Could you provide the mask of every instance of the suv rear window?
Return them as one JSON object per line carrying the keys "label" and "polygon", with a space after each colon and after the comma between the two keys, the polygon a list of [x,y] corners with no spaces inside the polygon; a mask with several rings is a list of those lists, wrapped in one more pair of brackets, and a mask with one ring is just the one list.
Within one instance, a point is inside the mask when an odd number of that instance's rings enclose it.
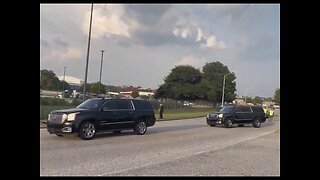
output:
{"label": "suv rear window", "polygon": [[138,100],[134,100],[133,102],[135,107],[135,109],[145,109],[152,110],[152,108],[151,103],[150,103],[147,101]]}

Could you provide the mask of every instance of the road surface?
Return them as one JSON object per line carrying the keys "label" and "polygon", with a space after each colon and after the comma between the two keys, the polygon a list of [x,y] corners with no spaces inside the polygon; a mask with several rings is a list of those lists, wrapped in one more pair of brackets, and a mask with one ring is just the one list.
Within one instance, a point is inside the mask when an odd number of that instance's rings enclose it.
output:
{"label": "road surface", "polygon": [[136,135],[131,131],[125,131],[120,134],[114,134],[110,133],[101,135],[97,135],[94,139],[87,141],[82,140],[76,136],[58,137],[54,135],[49,135],[45,129],[40,129],[40,175],[43,176],[227,176],[231,175],[242,176],[265,176],[280,176],[280,112],[276,111],[275,116],[271,122],[263,123],[260,128],[253,128],[250,124],[243,127],[238,127],[234,124],[234,128],[227,129],[222,127],[211,127],[206,124],[205,118],[200,118],[157,122],[154,127],[150,127],[145,135]]}

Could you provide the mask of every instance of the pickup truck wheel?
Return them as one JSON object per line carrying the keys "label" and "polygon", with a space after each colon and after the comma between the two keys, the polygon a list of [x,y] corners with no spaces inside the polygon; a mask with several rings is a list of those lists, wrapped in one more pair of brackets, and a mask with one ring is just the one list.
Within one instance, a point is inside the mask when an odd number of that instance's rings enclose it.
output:
{"label": "pickup truck wheel", "polygon": [[233,124],[232,120],[230,119],[226,119],[224,122],[224,127],[227,128],[231,128]]}
{"label": "pickup truck wheel", "polygon": [[258,128],[261,126],[261,122],[260,118],[255,118],[253,122],[253,127]]}
{"label": "pickup truck wheel", "polygon": [[80,127],[79,133],[79,137],[84,140],[89,140],[93,138],[95,134],[96,131],[95,126],[93,123],[89,122],[84,122]]}
{"label": "pickup truck wheel", "polygon": [[135,129],[134,130],[136,134],[141,135],[145,134],[147,130],[147,126],[145,121],[141,120],[142,121],[138,121],[135,126]]}

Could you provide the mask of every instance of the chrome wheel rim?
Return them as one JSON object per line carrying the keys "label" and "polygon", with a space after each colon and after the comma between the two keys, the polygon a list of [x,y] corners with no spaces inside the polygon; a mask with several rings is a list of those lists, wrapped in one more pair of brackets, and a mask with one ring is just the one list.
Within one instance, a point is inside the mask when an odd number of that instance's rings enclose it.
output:
{"label": "chrome wheel rim", "polygon": [[259,127],[261,123],[258,118],[257,120],[256,118],[255,122],[257,127],[258,126]]}
{"label": "chrome wheel rim", "polygon": [[93,136],[95,133],[95,128],[93,124],[89,123],[87,124],[83,127],[83,131],[82,131],[85,138],[89,138],[93,137]]}
{"label": "chrome wheel rim", "polygon": [[146,126],[145,122],[141,121],[143,122],[139,122],[138,127],[138,132],[140,133],[144,133],[146,130]]}
{"label": "chrome wheel rim", "polygon": [[232,125],[232,121],[230,120],[227,121],[228,127],[231,127]]}

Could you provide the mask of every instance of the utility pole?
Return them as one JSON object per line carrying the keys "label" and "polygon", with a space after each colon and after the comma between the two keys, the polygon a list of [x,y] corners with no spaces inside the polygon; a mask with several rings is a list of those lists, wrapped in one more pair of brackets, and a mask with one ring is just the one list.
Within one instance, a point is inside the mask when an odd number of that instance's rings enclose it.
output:
{"label": "utility pole", "polygon": [[229,74],[224,75],[223,83],[223,87],[222,100],[222,108],[224,105],[224,96],[225,82],[225,77],[229,75],[230,74],[232,73],[227,73]]}
{"label": "utility pole", "polygon": [[62,93],[64,99],[65,96],[65,89],[64,91],[65,78],[66,67],[64,67],[64,71],[63,82],[62,81],[63,87],[63,92]]}
{"label": "utility pole", "polygon": [[90,21],[89,32],[88,40],[87,55],[86,64],[85,75],[85,79],[83,93],[83,99],[86,100],[86,88],[87,82],[88,66],[89,58],[90,46],[91,34],[92,20],[93,8],[93,4],[92,2],[91,11]]}
{"label": "utility pole", "polygon": [[102,54],[101,57],[101,61],[100,72],[100,76],[99,83],[100,81],[99,86],[99,94],[101,94],[101,82],[102,70],[103,60],[103,56],[104,50],[101,50]]}

